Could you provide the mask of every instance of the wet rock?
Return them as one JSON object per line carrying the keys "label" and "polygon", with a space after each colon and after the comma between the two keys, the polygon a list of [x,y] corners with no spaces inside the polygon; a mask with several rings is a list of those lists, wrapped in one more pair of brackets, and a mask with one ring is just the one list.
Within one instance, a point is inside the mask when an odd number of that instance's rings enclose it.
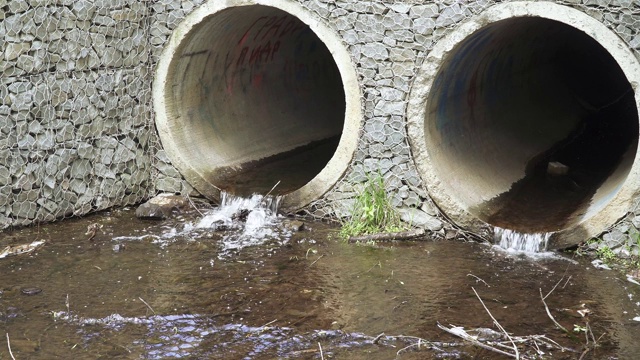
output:
{"label": "wet rock", "polygon": [[232,216],[232,220],[237,221],[246,222],[248,216],[251,211],[248,209],[240,209],[238,212],[233,214]]}
{"label": "wet rock", "polygon": [[161,194],[140,205],[136,210],[136,217],[143,219],[152,219],[161,220],[170,217],[173,212],[187,208],[189,204],[187,199],[181,196],[170,194]]}
{"label": "wet rock", "polygon": [[603,235],[602,240],[601,246],[606,246],[612,249],[624,244],[626,239],[626,234],[616,228],[614,228],[609,232]]}
{"label": "wet rock", "polygon": [[21,293],[25,295],[30,295],[28,296],[36,295],[42,292],[42,289],[35,287],[24,287],[26,288],[21,288]]}
{"label": "wet rock", "polygon": [[398,210],[401,216],[401,220],[410,223],[414,226],[427,230],[432,231],[437,231],[443,228],[443,223],[438,219],[419,209],[413,208],[402,208]]}
{"label": "wet rock", "polygon": [[547,173],[552,176],[563,176],[568,174],[569,172],[569,167],[559,162],[549,162],[547,168]]}
{"label": "wet rock", "polygon": [[297,220],[287,220],[283,222],[283,224],[285,229],[288,229],[292,231],[297,232],[304,230],[305,225],[304,222]]}
{"label": "wet rock", "polygon": [[592,261],[592,265],[597,269],[611,270],[612,269],[601,260],[599,259],[597,259]]}
{"label": "wet rock", "polygon": [[113,246],[113,251],[117,253],[124,251],[126,247],[125,244],[117,244]]}
{"label": "wet rock", "polygon": [[223,221],[224,220],[220,220],[215,222],[210,226],[216,231],[227,231],[231,229],[232,228]]}

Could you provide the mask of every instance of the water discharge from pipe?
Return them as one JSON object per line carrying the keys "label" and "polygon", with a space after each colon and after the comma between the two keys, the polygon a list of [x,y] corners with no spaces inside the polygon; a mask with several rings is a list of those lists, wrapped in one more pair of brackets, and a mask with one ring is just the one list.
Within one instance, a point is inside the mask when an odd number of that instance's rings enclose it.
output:
{"label": "water discharge from pipe", "polygon": [[265,196],[257,194],[245,198],[221,192],[221,203],[218,207],[207,212],[201,220],[195,225],[195,229],[221,231],[225,232],[221,240],[222,248],[222,253],[226,254],[239,251],[249,246],[261,245],[269,241],[275,241],[284,245],[289,239],[292,233],[282,226],[280,218],[277,213],[281,200],[281,196]]}
{"label": "water discharge from pipe", "polygon": [[500,228],[501,227],[494,227],[494,242],[504,249],[508,251],[523,253],[537,253],[546,251],[549,239],[552,233],[521,233],[513,230]]}

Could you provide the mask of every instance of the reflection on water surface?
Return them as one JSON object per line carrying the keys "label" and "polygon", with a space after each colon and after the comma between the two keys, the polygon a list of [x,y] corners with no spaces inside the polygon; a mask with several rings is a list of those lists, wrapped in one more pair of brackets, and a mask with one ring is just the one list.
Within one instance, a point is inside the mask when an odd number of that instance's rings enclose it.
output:
{"label": "reflection on water surface", "polygon": [[[306,220],[305,231],[284,230],[282,218],[268,218],[266,236],[248,237],[260,241],[238,242],[247,230],[236,223],[203,226],[203,217],[193,211],[166,222],[149,222],[136,219],[132,210],[118,210],[4,234],[0,247],[43,239],[48,242],[34,253],[0,259],[0,328],[8,334],[15,359],[75,358],[80,359],[162,359],[166,358],[217,359],[321,359],[394,359],[400,349],[412,344],[411,339],[394,337],[398,335],[414,336],[442,343],[461,343],[459,339],[437,328],[438,324],[498,330],[472,290],[476,290],[491,313],[507,331],[516,336],[544,334],[577,353],[547,351],[547,358],[578,359],[584,343],[584,333],[568,336],[554,327],[540,299],[540,289],[546,294],[562,280],[546,301],[556,320],[569,330],[586,323],[576,310],[589,308],[589,325],[602,346],[584,358],[633,358],[640,350],[636,340],[640,334],[640,322],[632,320],[640,315],[640,287],[610,271],[595,270],[586,262],[569,261],[558,256],[535,260],[510,256],[490,246],[473,243],[423,241],[368,246],[348,244],[336,238],[335,226]],[[399,359],[450,358],[500,358],[494,353],[470,346],[457,346],[440,351],[412,348],[400,353]],[[104,225],[92,241],[87,241],[86,227],[94,222]],[[0,347],[0,358],[10,358],[6,344]],[[33,295],[23,289],[41,289]]]}

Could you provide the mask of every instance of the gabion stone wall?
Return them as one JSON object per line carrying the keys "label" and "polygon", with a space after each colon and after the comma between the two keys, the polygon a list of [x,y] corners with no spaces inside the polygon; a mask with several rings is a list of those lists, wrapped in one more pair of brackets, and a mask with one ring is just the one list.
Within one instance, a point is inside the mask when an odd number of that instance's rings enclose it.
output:
{"label": "gabion stone wall", "polygon": [[[0,143],[0,227],[29,224],[138,202],[159,191],[188,193],[193,191],[180,176],[162,150],[154,126],[150,92],[155,65],[165,44],[180,21],[203,2],[194,0],[94,0],[0,0]],[[465,20],[498,3],[490,0],[438,1],[417,4],[412,1],[341,1],[299,0],[300,4],[319,17],[342,38],[356,68],[364,97],[362,103],[364,114],[361,139],[349,170],[330,192],[307,208],[307,212],[319,217],[347,215],[357,189],[366,179],[366,173],[382,171],[395,206],[406,209],[406,216],[434,231],[445,232],[446,223],[430,200],[413,162],[406,132],[407,97],[420,64],[436,42]],[[578,9],[603,23],[622,38],[640,59],[640,6],[636,0],[567,0],[555,2]]]}
{"label": "gabion stone wall", "polygon": [[153,189],[150,179],[152,172],[151,160],[158,147],[153,129],[150,99],[151,64],[149,54],[149,10],[146,2],[130,1],[2,1],[0,5],[0,151],[0,228],[51,220],[108,208],[117,205],[133,204],[147,197]]}

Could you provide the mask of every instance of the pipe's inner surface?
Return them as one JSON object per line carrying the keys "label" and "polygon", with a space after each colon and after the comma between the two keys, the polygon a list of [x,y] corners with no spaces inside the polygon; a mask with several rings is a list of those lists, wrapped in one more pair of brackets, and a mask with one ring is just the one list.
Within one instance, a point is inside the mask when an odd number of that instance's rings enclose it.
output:
{"label": "pipe's inner surface", "polygon": [[597,41],[578,29],[557,21],[535,17],[516,17],[492,23],[475,32],[460,43],[448,54],[434,81],[428,99],[425,134],[428,150],[438,176],[449,193],[473,215],[495,226],[531,233],[561,230],[579,223],[604,207],[625,181],[633,162],[638,142],[638,111],[630,83],[615,60]]}
{"label": "pipe's inner surface", "polygon": [[345,95],[340,74],[332,55],[325,45],[311,29],[298,18],[278,8],[259,5],[229,7],[207,17],[191,29],[173,55],[167,77],[165,101],[172,124],[173,139],[178,143],[180,155],[189,166],[207,182],[223,190],[240,195],[268,192],[277,184],[271,194],[284,194],[302,187],[319,173],[332,157],[338,145],[345,119]]}

